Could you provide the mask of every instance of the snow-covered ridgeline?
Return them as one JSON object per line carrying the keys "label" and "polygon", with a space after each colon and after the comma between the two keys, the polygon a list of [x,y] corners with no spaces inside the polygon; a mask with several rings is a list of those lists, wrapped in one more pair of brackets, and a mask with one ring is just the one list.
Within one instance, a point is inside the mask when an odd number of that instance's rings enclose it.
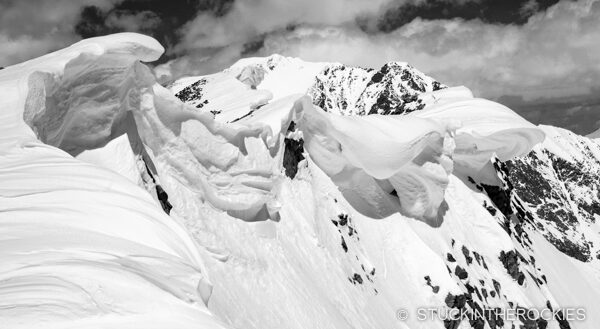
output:
{"label": "snow-covered ridgeline", "polygon": [[[263,121],[273,109],[260,108],[272,98],[276,100],[298,93],[308,93],[314,96],[316,88],[330,92],[329,98],[336,97],[348,103],[343,110],[337,105],[326,105],[326,113],[304,101],[296,117],[310,117],[301,120],[300,129],[304,135],[307,150],[315,162],[346,191],[346,197],[355,198],[359,204],[371,199],[361,208],[371,215],[382,216],[402,209],[405,214],[431,221],[438,215],[449,173],[454,172],[463,177],[471,176],[492,185],[499,184],[490,160],[495,153],[502,161],[528,153],[533,146],[544,139],[544,133],[509,109],[497,103],[477,98],[465,87],[448,88],[405,64],[391,63],[379,71],[347,67],[340,64],[302,62],[298,59],[276,55],[266,58],[250,58],[241,60],[223,72],[204,77],[184,78],[175,82],[170,88],[182,101],[194,106],[202,113],[212,113],[217,121],[237,123]],[[418,95],[420,110],[401,108],[411,113],[407,116],[384,116],[372,115],[364,117],[339,115],[366,113],[353,103],[362,102],[372,103],[383,94],[400,99],[410,86],[413,94]],[[318,82],[327,78],[329,87],[317,88]],[[374,190],[368,191],[363,188],[367,179]],[[390,193],[399,195],[400,203],[391,198]],[[365,173],[368,177],[360,178]]]}
{"label": "snow-covered ridgeline", "polygon": [[[264,77],[243,68],[207,79],[206,85],[226,108],[209,110],[183,103],[168,90],[156,84],[149,70],[136,60],[152,60],[161,52],[154,40],[129,33],[85,41],[63,51],[73,58],[56,53],[30,70],[23,68],[0,73],[7,91],[20,93],[1,107],[9,137],[2,136],[7,156],[0,159],[0,172],[10,184],[1,187],[2,223],[1,273],[10,279],[0,283],[1,316],[29,328],[44,319],[62,326],[107,325],[123,327],[220,327],[203,305],[211,291],[204,272],[211,271],[216,288],[209,308],[237,327],[274,328],[304,328],[324,324],[332,328],[363,327],[396,328],[395,308],[448,304],[447,296],[455,298],[472,285],[499,292],[479,305],[507,306],[509,301],[528,307],[557,304],[550,291],[532,286],[523,289],[505,273],[497,254],[512,248],[511,240],[479,203],[482,197],[454,176],[463,165],[476,172],[487,166],[492,152],[506,159],[527,152],[543,135],[511,111],[493,103],[475,99],[458,89],[433,91],[423,112],[401,117],[346,117],[324,112],[303,95],[320,66],[289,59],[284,70],[275,65]],[[62,151],[37,141],[22,118],[36,131],[38,137],[86,160],[106,166],[143,186],[133,168],[141,155],[155,169],[174,207],[169,219],[145,191],[113,172],[77,161]],[[294,181],[285,178],[282,173],[289,140],[303,141],[307,158]],[[138,137],[145,150],[123,150]],[[447,251],[465,255],[457,261],[446,260]],[[125,158],[115,162],[101,160],[113,156],[116,149]],[[229,111],[236,111],[235,120],[224,119]],[[176,222],[183,221],[194,240]],[[438,288],[425,286],[424,275]],[[502,296],[492,279],[502,283]],[[406,325],[419,327],[413,318]],[[410,218],[427,219],[428,225]],[[213,110],[223,111],[214,118]]]}
{"label": "snow-covered ridgeline", "polygon": [[[400,324],[393,318],[394,306],[414,311],[418,307],[440,305],[474,311],[477,307],[526,308],[590,305],[589,298],[579,304],[575,296],[598,295],[592,287],[595,279],[582,264],[574,264],[565,256],[548,248],[548,244],[530,227],[513,227],[513,216],[501,213],[486,194],[469,183],[467,176],[498,185],[490,160],[494,153],[505,160],[525,154],[545,137],[543,132],[501,105],[476,98],[465,88],[449,88],[421,95],[426,107],[405,117],[346,118],[311,107],[306,98],[297,101],[298,132],[293,138],[303,138],[307,167],[301,168],[296,179],[283,181],[278,195],[281,199],[281,222],[249,226],[226,220],[226,216],[181,202],[183,212],[210,214],[202,224],[192,224],[196,233],[213,246],[218,259],[211,268],[220,278],[211,309],[238,326],[277,328],[283,326],[297,328],[312,327],[326,323],[332,328],[363,327],[394,328]],[[276,56],[265,59],[249,59],[235,65],[232,69],[206,77],[190,78],[173,90],[179,97],[187,85],[202,81],[186,91],[185,100],[202,112],[212,112],[218,121],[244,123],[264,121],[292,93],[305,91],[320,64],[305,63],[297,59],[273,60]],[[249,84],[240,81],[239,74],[249,65],[254,69],[258,63],[266,68],[262,77]],[[248,298],[279,306],[268,319],[247,310],[257,307]],[[456,328],[459,322],[422,323],[411,319],[405,322],[407,328]],[[251,105],[257,93],[271,93],[275,100],[261,108]],[[557,321],[540,321],[526,324],[532,328],[560,328]],[[487,322],[490,328],[508,328],[524,325],[518,322]],[[565,284],[574,270],[581,271],[576,284]],[[483,328],[486,322],[464,322],[463,327]],[[454,159],[454,171],[449,175],[444,164],[450,158]],[[426,215],[439,215],[425,220],[428,225],[410,219]],[[213,95],[218,95],[219,104],[236,104],[228,109],[215,105]],[[402,180],[396,187],[391,183],[399,173]],[[222,89],[226,85],[236,92],[228,95]],[[250,285],[252,279],[259,280],[259,289]],[[528,245],[520,243],[531,238],[536,243]],[[588,321],[582,327],[593,328],[593,321]],[[403,174],[413,174],[414,184]],[[442,203],[435,193],[442,193]]]}
{"label": "snow-covered ridgeline", "polygon": [[221,328],[204,305],[211,291],[196,243],[179,223],[165,214],[147,192],[113,171],[79,161],[58,148],[40,142],[25,123],[29,123],[40,138],[75,153],[87,148],[102,146],[118,134],[128,112],[133,107],[139,107],[138,80],[135,73],[139,68],[138,60],[150,61],[157,59],[164,49],[152,38],[134,34],[121,34],[108,37],[85,40],[68,48],[25,63],[6,68],[0,72],[0,243],[0,323],[9,328],[51,327],[56,328],[88,328],[108,327],[131,328],[158,328],[173,327],[186,328]]}

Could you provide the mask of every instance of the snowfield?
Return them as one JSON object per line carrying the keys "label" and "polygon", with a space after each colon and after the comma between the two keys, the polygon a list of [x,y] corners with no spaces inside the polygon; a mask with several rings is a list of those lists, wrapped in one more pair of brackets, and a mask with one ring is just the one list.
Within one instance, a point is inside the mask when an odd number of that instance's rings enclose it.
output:
{"label": "snowfield", "polygon": [[[220,73],[177,80],[167,88],[157,84],[151,69],[141,63],[156,60],[164,50],[154,39],[136,34],[126,33],[84,40],[68,48],[0,71],[0,328],[367,328],[546,328],[596,328],[599,260],[580,261],[555,248],[551,224],[541,231],[542,218],[529,215],[534,207],[501,168],[536,151],[554,131],[534,126],[503,105],[477,98],[465,87],[448,88],[404,63],[389,63],[378,71],[328,63],[309,63],[280,56],[245,59]],[[443,321],[439,319],[417,320],[416,310],[423,307],[475,311],[482,309],[585,307],[588,320],[566,323],[563,319]],[[594,223],[581,220],[589,235],[597,235]],[[408,310],[409,319],[398,319],[398,310]]]}

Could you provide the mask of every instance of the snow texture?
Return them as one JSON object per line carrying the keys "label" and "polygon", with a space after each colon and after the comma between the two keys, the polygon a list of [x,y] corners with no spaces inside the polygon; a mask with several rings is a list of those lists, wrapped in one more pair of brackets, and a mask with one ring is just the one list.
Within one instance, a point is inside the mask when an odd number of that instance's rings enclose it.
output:
{"label": "snow texture", "polygon": [[[154,39],[135,34],[119,34],[83,41],[63,50],[0,71],[0,315],[0,326],[11,328],[340,328],[532,328],[565,329],[569,324],[555,320],[497,322],[489,319],[458,322],[437,320],[417,321],[417,307],[443,307],[471,311],[488,308],[584,306],[589,320],[571,324],[572,328],[595,328],[600,310],[596,307],[598,259],[583,262],[565,254],[548,236],[562,239],[543,218],[529,214],[533,207],[517,184],[511,183],[510,166],[543,147],[571,163],[588,163],[600,151],[563,132],[533,126],[503,105],[474,97],[466,87],[448,88],[404,63],[391,63],[378,70],[352,68],[333,63],[309,63],[280,56],[244,59],[223,72],[175,81],[168,89],[157,84],[150,69],[140,62],[158,59],[163,49]],[[593,205],[595,200],[587,198],[580,182],[571,182],[571,205]],[[579,224],[595,244],[598,235],[592,219],[577,218]],[[397,319],[399,308],[410,311],[406,322]],[[574,153],[573,141],[590,152]]]}
{"label": "snow texture", "polygon": [[[112,171],[77,160],[50,144],[59,146],[72,153],[78,153],[84,149],[101,146],[121,132],[120,121],[139,99],[136,72],[139,60],[150,61],[157,59],[164,50],[154,39],[136,34],[119,34],[111,36],[85,40],[65,49],[25,63],[6,68],[0,72],[1,131],[0,140],[0,288],[0,323],[7,328],[51,327],[56,328],[162,328],[167,327],[190,328],[222,328],[205,306],[211,290],[196,243],[179,223],[162,212],[148,193],[128,180]],[[25,122],[31,126],[41,141],[37,139]]]}

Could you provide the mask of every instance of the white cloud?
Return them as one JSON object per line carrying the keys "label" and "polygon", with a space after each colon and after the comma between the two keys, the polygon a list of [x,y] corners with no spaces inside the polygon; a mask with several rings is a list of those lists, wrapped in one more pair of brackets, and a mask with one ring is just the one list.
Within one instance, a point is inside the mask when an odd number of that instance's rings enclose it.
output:
{"label": "white cloud", "polygon": [[418,68],[452,85],[465,84],[487,97],[495,97],[507,94],[523,95],[527,98],[586,94],[600,84],[600,63],[597,59],[600,51],[600,2],[595,1],[561,2],[546,12],[535,15],[523,26],[485,24],[480,21],[446,20],[425,21],[418,19],[389,34],[368,35],[357,29],[339,28],[320,28],[308,27],[289,33],[270,34],[265,43],[265,53],[278,52],[311,60],[335,60],[355,65],[374,66],[393,60],[408,61]]}
{"label": "white cloud", "polygon": [[193,49],[211,47],[220,47],[239,42],[243,42],[261,34],[284,28],[291,24],[314,24],[334,26],[353,22],[358,17],[379,12],[383,6],[393,1],[391,0],[304,0],[300,1],[278,0],[237,0],[230,11],[223,17],[215,17],[208,14],[201,14],[184,28],[183,32],[185,36],[182,45],[186,49]]}
{"label": "white cloud", "polygon": [[107,16],[105,24],[109,27],[127,31],[147,31],[151,30],[160,24],[160,19],[154,12],[148,11],[143,11],[135,13],[123,12],[115,11],[117,12],[112,12]]}
{"label": "white cloud", "polygon": [[[217,70],[239,58],[242,44],[261,34],[265,35],[265,43],[261,55],[276,53],[318,61],[338,61],[353,65],[377,67],[388,61],[408,61],[421,70],[451,85],[467,85],[477,93],[486,97],[497,97],[507,94],[524,96],[526,100],[538,97],[558,97],[590,93],[592,89],[600,85],[600,62],[596,59],[600,53],[600,4],[598,0],[562,1],[545,11],[532,16],[523,26],[487,24],[477,20],[466,21],[458,19],[429,21],[418,19],[390,33],[366,34],[354,24],[354,18],[376,12],[387,4],[387,0],[366,1],[352,0],[353,6],[342,0],[326,2],[315,0],[295,2],[272,0],[237,1],[233,11],[223,18],[200,16],[184,29],[185,36],[179,50],[191,54],[184,62],[205,65],[201,68],[182,65],[175,72],[197,73]],[[298,28],[288,32],[284,27],[292,23],[300,24]],[[532,10],[533,3],[524,6],[522,10]],[[200,57],[201,61],[190,59]]]}
{"label": "white cloud", "polygon": [[42,55],[52,50],[59,49],[76,41],[80,38],[74,34],[73,28],[83,7],[89,5],[95,5],[101,8],[108,8],[118,0],[83,0],[79,1],[65,0],[56,0],[52,1],[42,0],[29,0],[25,1],[8,1],[0,3],[0,67],[16,63]]}

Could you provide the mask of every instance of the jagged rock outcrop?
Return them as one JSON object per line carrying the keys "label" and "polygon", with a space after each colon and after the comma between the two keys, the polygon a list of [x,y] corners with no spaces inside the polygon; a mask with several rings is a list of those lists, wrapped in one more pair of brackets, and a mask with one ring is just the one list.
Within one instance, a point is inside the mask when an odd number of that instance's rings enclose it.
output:
{"label": "jagged rock outcrop", "polygon": [[389,115],[408,113],[421,109],[426,105],[420,97],[423,93],[430,92],[445,88],[445,86],[415,69],[406,63],[392,62],[386,64],[378,70],[351,67],[340,64],[331,65],[322,70],[315,78],[314,84],[308,92],[313,99],[314,104],[329,112],[350,115],[380,114]]}

